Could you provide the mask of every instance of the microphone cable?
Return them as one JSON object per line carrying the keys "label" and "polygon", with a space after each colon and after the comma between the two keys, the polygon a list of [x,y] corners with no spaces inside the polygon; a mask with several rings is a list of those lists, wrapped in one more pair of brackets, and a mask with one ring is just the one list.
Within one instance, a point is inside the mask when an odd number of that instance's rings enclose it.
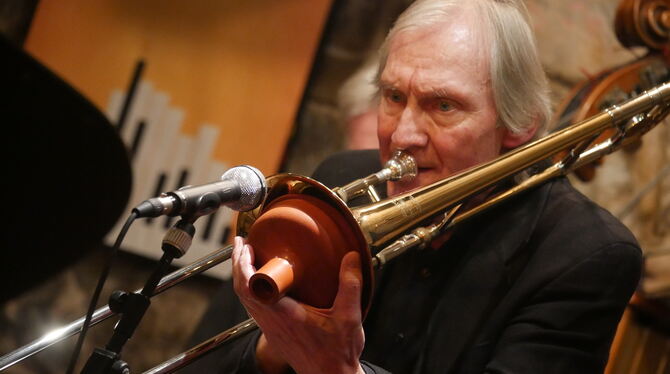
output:
{"label": "microphone cable", "polygon": [[83,343],[86,334],[90,326],[89,327],[98,300],[111,268],[112,263],[117,255],[120,246],[129,228],[138,215],[134,210],[128,217],[117,237],[113,246],[109,252],[105,261],[104,267],[99,279],[95,290],[90,302],[86,316],[83,325],[71,357],[66,374],[72,374],[75,368]]}

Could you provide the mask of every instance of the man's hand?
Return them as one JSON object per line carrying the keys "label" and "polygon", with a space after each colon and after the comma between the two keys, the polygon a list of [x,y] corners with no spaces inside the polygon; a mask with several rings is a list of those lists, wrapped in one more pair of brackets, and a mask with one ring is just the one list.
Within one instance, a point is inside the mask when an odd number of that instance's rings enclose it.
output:
{"label": "man's hand", "polygon": [[290,297],[283,297],[274,305],[263,304],[252,297],[249,287],[249,280],[256,270],[253,265],[254,259],[253,249],[241,237],[236,237],[232,258],[234,286],[241,302],[260,327],[263,333],[258,343],[256,355],[260,368],[267,374],[284,371],[287,364],[298,373],[364,373],[358,361],[364,346],[360,299],[362,276],[360,270],[360,258],[357,252],[348,252],[342,260],[339,277],[339,287],[333,306],[329,309],[316,309],[298,302]]}

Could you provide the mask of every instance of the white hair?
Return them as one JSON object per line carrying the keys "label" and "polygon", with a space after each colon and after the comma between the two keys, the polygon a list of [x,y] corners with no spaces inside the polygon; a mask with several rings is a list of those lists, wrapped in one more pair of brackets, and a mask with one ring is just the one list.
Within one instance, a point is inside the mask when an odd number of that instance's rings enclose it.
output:
{"label": "white hair", "polygon": [[423,28],[441,23],[448,22],[453,11],[468,2],[478,7],[477,12],[480,16],[480,23],[490,48],[490,59],[489,64],[492,92],[498,116],[498,123],[515,133],[522,133],[535,124],[539,127],[533,139],[541,137],[545,132],[552,113],[547,80],[539,59],[527,9],[521,0],[417,0],[396,20],[380,50],[380,61],[377,78],[381,75],[386,63],[390,41],[399,33]]}

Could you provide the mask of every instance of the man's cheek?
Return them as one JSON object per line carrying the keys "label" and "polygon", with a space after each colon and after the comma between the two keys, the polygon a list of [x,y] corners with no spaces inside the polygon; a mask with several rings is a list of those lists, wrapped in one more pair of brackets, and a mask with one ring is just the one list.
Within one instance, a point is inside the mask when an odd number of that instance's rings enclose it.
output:
{"label": "man's cheek", "polygon": [[388,131],[380,126],[377,133],[379,142],[381,156],[386,160],[389,156],[390,152],[390,141],[392,132]]}

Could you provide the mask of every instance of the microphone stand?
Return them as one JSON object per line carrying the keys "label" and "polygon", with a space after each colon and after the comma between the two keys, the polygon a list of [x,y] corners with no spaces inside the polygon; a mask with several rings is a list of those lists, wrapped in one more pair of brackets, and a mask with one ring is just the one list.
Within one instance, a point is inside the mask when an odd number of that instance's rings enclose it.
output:
{"label": "microphone stand", "polygon": [[105,348],[96,348],[89,358],[81,372],[83,374],[130,374],[130,366],[121,359],[121,351],[124,345],[132,336],[144,315],[150,304],[150,298],[154,293],[160,280],[169,270],[170,265],[173,260],[184,255],[189,248],[195,232],[194,223],[198,216],[191,217],[182,216],[181,220],[176,223],[164,236],[161,247],[164,252],[158,264],[140,292],[128,293],[121,291],[114,291],[110,297],[109,306],[114,313],[121,314],[121,318],[115,327],[113,335],[110,339]]}

